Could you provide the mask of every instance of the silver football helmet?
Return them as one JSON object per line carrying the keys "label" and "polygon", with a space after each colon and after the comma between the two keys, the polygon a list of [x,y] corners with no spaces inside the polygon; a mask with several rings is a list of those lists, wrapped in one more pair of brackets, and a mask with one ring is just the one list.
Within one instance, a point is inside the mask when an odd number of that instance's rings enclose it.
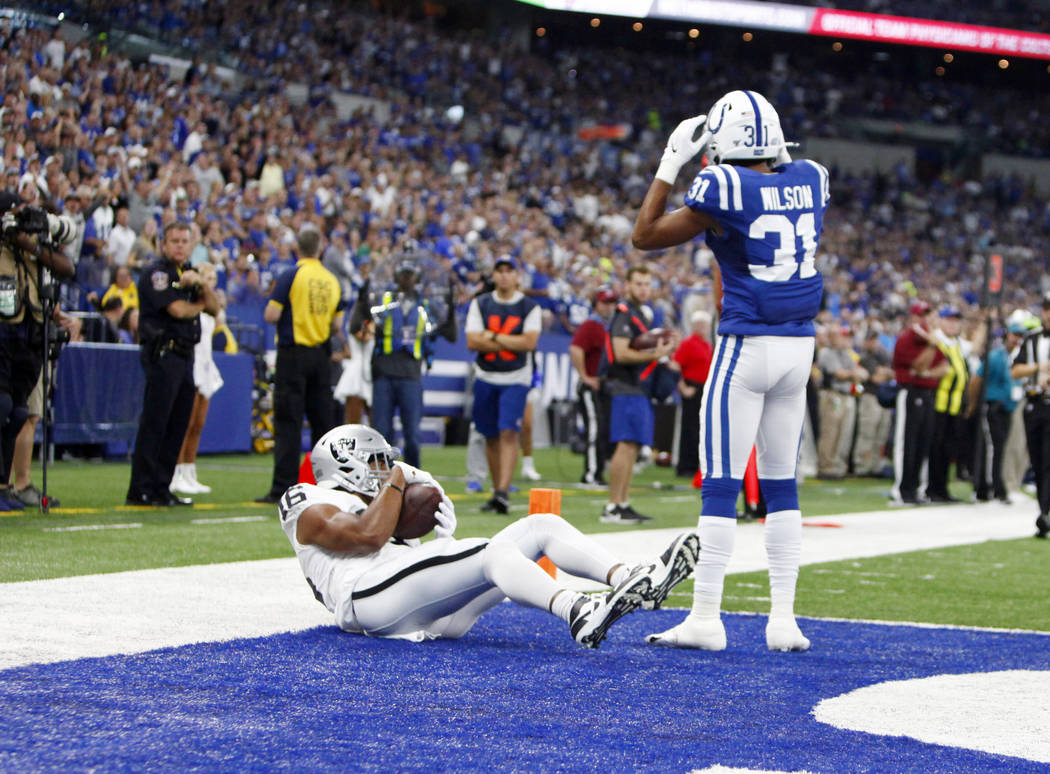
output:
{"label": "silver football helmet", "polygon": [[340,489],[370,497],[376,496],[382,483],[389,474],[393,462],[399,455],[399,450],[391,446],[379,432],[368,426],[357,424],[349,424],[334,428],[323,435],[311,452],[311,463],[317,485],[325,488]]}
{"label": "silver football helmet", "polygon": [[748,160],[775,159],[774,165],[791,160],[787,152],[789,144],[785,142],[778,113],[765,97],[756,92],[738,90],[727,93],[714,104],[708,114],[705,129],[713,135],[708,148],[708,155],[715,164],[736,160]]}

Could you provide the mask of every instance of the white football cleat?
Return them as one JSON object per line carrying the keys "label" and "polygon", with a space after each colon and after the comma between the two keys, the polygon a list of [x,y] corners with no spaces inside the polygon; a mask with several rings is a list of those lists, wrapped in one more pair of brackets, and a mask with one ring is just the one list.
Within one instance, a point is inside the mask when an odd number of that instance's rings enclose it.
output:
{"label": "white football cleat", "polygon": [[720,618],[706,619],[699,619],[690,615],[680,624],[664,632],[646,636],[647,644],[664,647],[686,648],[713,651],[720,651],[725,649],[727,645],[727,640],[724,626]]}
{"label": "white football cleat", "polygon": [[786,652],[790,651],[799,652],[808,650],[811,643],[801,632],[794,618],[770,618],[766,627],[766,639],[768,650]]}
{"label": "white football cleat", "polygon": [[690,574],[698,560],[701,548],[697,533],[689,532],[677,536],[661,555],[647,565],[640,566],[632,572],[632,576],[637,575],[644,576],[648,581],[648,586],[639,589],[642,596],[644,609],[655,609],[660,607],[672,590],[676,586]]}

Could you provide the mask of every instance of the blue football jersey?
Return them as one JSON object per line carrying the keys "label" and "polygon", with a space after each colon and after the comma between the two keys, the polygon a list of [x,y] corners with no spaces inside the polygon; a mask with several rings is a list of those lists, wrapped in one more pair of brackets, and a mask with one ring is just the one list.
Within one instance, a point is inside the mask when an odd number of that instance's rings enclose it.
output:
{"label": "blue football jersey", "polygon": [[820,308],[824,282],[815,266],[815,255],[829,196],[828,171],[815,161],[801,160],[777,167],[772,174],[763,174],[744,167],[727,164],[710,166],[698,173],[685,199],[686,205],[717,220],[724,232],[720,236],[709,230],[705,237],[721,268],[723,291],[723,307],[718,329],[722,335],[812,336],[815,332],[813,321]]}

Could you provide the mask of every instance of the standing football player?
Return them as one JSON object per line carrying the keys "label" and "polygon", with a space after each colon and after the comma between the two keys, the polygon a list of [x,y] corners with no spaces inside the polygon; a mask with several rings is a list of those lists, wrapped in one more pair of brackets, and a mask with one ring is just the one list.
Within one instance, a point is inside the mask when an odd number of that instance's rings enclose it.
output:
{"label": "standing football player", "polygon": [[[290,486],[278,503],[279,520],[315,596],[333,614],[341,630],[379,637],[398,637],[418,640],[462,637],[482,614],[508,597],[519,604],[543,609],[567,622],[572,637],[584,647],[597,648],[611,624],[639,607],[658,608],[675,585],[689,574],[700,550],[696,534],[680,534],[655,561],[630,568],[555,514],[534,514],[517,521],[490,538],[454,539],[456,520],[453,504],[430,474],[394,459],[397,453],[376,430],[362,425],[344,425],[327,432],[312,449],[311,460],[316,483]],[[416,482],[436,487],[443,497],[436,515],[435,540],[424,543],[395,537],[407,486]],[[534,561],[544,554],[566,572],[612,586],[612,591],[596,595],[576,593],[561,586]]]}
{"label": "standing football player", "polygon": [[[815,338],[814,318],[819,310],[823,284],[814,260],[828,198],[828,170],[813,161],[791,161],[775,108],[761,95],[752,91],[731,91],[716,102],[709,113],[683,121],[672,133],[635,225],[632,242],[640,249],[656,250],[688,242],[703,233],[720,269],[723,297],[716,352],[701,407],[700,454],[703,483],[698,531],[703,552],[696,569],[693,608],[682,624],[646,639],[653,645],[718,650],[726,648],[726,634],[720,616],[724,577],[734,544],[736,526],[735,507],[751,448],[755,443],[760,486],[768,508],[765,531],[771,591],[771,610],[766,629],[767,647],[772,650],[806,650],[810,644],[797,625],[793,612],[801,549],[801,520],[796,483],[796,465],[805,411],[805,388],[813,358]],[[681,167],[704,154],[714,163],[697,174],[685,198],[685,206],[667,212],[667,199]]]}

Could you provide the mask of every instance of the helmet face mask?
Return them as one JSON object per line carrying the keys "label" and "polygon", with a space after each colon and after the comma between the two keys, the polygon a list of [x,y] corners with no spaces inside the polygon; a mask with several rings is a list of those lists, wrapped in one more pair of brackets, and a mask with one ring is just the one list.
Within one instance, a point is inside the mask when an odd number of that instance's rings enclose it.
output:
{"label": "helmet face mask", "polygon": [[778,114],[766,98],[756,92],[739,90],[727,93],[713,105],[708,115],[706,129],[713,135],[707,152],[715,164],[731,161],[754,162],[779,159],[786,148]]}
{"label": "helmet face mask", "polygon": [[311,462],[317,485],[326,488],[340,489],[372,498],[377,495],[380,487],[389,475],[399,450],[391,446],[382,435],[372,428],[362,425],[345,425],[332,429],[319,440],[311,453]]}

